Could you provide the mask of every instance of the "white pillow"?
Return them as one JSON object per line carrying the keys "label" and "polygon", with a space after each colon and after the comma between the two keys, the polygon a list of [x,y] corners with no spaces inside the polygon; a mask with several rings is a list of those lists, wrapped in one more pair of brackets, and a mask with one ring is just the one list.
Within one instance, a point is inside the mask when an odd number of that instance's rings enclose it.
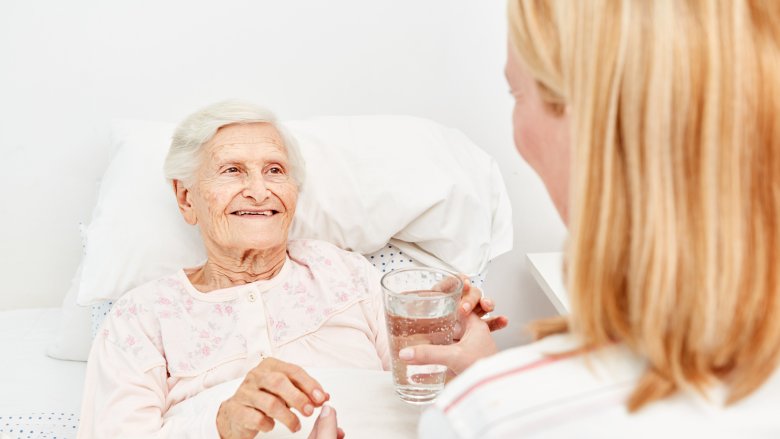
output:
{"label": "white pillow", "polygon": [[405,116],[355,116],[351,117],[327,117],[284,123],[298,140],[307,163],[307,183],[300,198],[290,237],[318,237],[344,248],[367,254],[376,251],[389,241],[419,262],[473,275],[483,272],[489,260],[512,249],[512,228],[511,209],[503,180],[496,162],[460,132],[424,119]]}
{"label": "white pillow", "polygon": [[[401,116],[359,116],[322,118],[284,123],[297,139],[307,164],[306,182],[301,192],[289,238],[316,238],[365,254],[377,251],[389,241],[416,260],[470,274],[482,273],[489,260],[512,249],[511,210],[503,181],[494,160],[460,133],[427,120]],[[117,151],[105,174],[87,234],[86,252],[78,295],[79,304],[86,305],[116,298],[130,289],[183,267],[200,265],[205,259],[205,252],[197,229],[186,224],[179,213],[170,184],[163,177],[162,166],[174,128],[172,124],[145,121],[119,120],[112,124],[112,140]]]}

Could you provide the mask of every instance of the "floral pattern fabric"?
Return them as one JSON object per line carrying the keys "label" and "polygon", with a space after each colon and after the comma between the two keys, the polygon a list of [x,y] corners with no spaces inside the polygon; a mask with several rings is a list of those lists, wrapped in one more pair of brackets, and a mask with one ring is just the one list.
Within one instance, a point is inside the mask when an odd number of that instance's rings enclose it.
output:
{"label": "floral pattern fabric", "polygon": [[111,402],[121,401],[122,411],[135,404],[140,408],[158,407],[162,415],[173,406],[217,384],[244,376],[263,357],[271,356],[302,366],[389,369],[389,353],[381,301],[379,274],[365,258],[321,241],[297,240],[288,242],[288,258],[279,274],[271,279],[203,293],[194,288],[183,270],[134,289],[115,302],[95,339],[88,366],[82,415],[97,438],[102,423],[113,422],[112,428],[134,428],[121,425],[121,419],[105,420],[101,413],[112,413]]}

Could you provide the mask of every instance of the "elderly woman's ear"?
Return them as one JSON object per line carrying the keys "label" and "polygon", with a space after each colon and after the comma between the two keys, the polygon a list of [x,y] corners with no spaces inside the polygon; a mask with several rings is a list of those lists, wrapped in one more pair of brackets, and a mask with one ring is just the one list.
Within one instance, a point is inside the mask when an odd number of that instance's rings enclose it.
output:
{"label": "elderly woman's ear", "polygon": [[189,200],[189,196],[190,192],[188,188],[186,188],[182,181],[177,179],[172,179],[172,185],[176,198],[179,209],[182,214],[184,219],[189,225],[197,225],[197,217]]}

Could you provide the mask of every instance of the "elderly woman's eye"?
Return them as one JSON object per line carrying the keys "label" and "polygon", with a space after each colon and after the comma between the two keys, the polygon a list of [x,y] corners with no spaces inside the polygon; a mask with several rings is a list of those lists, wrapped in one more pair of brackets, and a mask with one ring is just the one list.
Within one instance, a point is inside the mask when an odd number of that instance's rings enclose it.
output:
{"label": "elderly woman's eye", "polygon": [[278,165],[275,165],[265,168],[265,172],[266,174],[277,175],[283,175],[287,173],[288,172],[284,170],[284,168]]}
{"label": "elderly woman's eye", "polygon": [[228,167],[222,172],[225,173],[235,173],[239,172],[239,169],[236,167]]}
{"label": "elderly woman's eye", "polygon": [[286,181],[288,177],[285,168],[279,165],[272,165],[265,168],[264,173],[264,177],[267,181],[280,183]]}

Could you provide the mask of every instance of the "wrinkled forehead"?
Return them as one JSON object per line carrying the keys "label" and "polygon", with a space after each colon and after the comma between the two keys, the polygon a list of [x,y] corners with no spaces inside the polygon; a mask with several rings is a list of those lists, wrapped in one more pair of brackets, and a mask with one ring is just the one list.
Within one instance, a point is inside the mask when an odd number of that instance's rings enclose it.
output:
{"label": "wrinkled forehead", "polygon": [[204,153],[213,159],[229,154],[240,152],[259,154],[265,154],[282,155],[286,160],[287,151],[280,133],[271,123],[253,123],[251,124],[234,124],[221,127],[210,141],[204,145]]}

